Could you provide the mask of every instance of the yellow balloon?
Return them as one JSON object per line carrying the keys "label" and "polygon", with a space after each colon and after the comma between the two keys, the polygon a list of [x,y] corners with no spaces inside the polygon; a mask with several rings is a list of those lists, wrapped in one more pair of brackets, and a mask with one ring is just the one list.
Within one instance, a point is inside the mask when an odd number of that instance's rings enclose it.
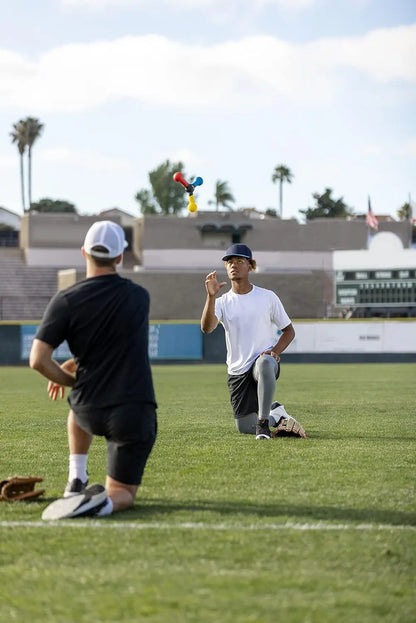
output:
{"label": "yellow balloon", "polygon": [[188,210],[191,212],[195,212],[197,210],[197,206],[194,199],[193,195],[190,195],[189,198]]}

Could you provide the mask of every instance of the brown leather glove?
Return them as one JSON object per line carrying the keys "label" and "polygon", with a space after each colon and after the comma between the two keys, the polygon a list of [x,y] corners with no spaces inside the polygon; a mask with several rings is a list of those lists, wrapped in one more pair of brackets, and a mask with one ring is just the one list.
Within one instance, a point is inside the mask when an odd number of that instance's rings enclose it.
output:
{"label": "brown leather glove", "polygon": [[16,501],[33,499],[41,495],[45,492],[45,489],[41,489],[35,490],[36,483],[44,481],[42,477],[20,477],[16,476],[0,481],[0,500],[5,501]]}
{"label": "brown leather glove", "polygon": [[294,417],[289,416],[287,417],[282,417],[277,426],[272,432],[272,437],[294,436],[297,437],[307,438],[307,434],[302,426]]}

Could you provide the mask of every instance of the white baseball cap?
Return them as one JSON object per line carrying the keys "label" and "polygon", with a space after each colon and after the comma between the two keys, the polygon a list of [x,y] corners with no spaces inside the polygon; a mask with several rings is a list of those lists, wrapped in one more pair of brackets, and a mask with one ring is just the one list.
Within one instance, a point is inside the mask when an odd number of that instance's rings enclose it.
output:
{"label": "white baseball cap", "polygon": [[[129,243],[125,239],[124,231],[119,225],[111,221],[104,220],[95,222],[88,230],[84,241],[84,249],[86,253],[94,257],[101,258],[115,258],[122,254]],[[97,250],[93,249],[98,246],[103,247],[107,251]]]}

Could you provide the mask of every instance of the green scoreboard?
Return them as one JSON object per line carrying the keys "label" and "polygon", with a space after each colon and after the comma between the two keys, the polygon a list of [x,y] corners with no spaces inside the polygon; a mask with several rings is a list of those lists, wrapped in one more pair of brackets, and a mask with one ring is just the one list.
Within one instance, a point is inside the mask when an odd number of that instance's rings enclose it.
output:
{"label": "green scoreboard", "polygon": [[371,306],[416,306],[416,269],[396,269],[394,270],[367,270],[345,271],[336,271],[335,278],[335,301],[338,306],[364,307]]}

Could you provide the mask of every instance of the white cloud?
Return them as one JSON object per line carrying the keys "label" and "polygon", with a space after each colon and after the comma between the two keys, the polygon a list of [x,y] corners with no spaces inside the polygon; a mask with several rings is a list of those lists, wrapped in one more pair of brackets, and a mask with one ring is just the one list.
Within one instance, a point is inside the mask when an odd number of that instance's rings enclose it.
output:
{"label": "white cloud", "polygon": [[383,153],[383,149],[381,145],[379,144],[369,144],[371,145],[367,145],[362,149],[362,153],[363,155],[372,156],[378,156],[382,154]]}
{"label": "white cloud", "polygon": [[339,69],[344,67],[355,69],[366,74],[375,81],[386,82],[401,79],[412,82],[416,82],[416,24],[372,31],[361,37],[337,38],[325,39],[309,45],[311,53],[315,55],[317,60],[330,67]]}
{"label": "white cloud", "polygon": [[4,168],[8,167],[12,167],[14,168],[16,167],[16,163],[18,156],[18,152],[16,147],[16,155],[13,157],[8,155],[0,154],[0,167]]}
{"label": "white cloud", "polygon": [[289,11],[307,9],[319,3],[319,0],[254,0],[255,4],[261,7],[265,5],[274,5]]}
{"label": "white cloud", "polygon": [[33,114],[49,112],[70,113],[91,109],[109,102],[129,98],[154,105],[176,107],[187,110],[218,108],[229,109],[271,105],[283,97],[293,102],[315,102],[332,98],[339,87],[343,87],[347,69],[377,84],[400,80],[416,83],[416,25],[373,31],[359,38],[328,38],[301,45],[291,44],[270,36],[260,36],[209,46],[182,44],[158,35],[123,37],[112,41],[65,45],[52,49],[34,61],[7,50],[0,50],[0,108],[17,110],[26,106],[29,93]]}
{"label": "white cloud", "polygon": [[20,54],[6,50],[0,48],[0,95],[5,97],[9,94],[19,90],[21,83],[31,79],[32,75],[36,70],[36,66],[25,60]]}
{"label": "white cloud", "polygon": [[[185,149],[178,149],[168,155],[169,160],[173,162],[181,162],[185,163],[187,167],[195,162],[196,157],[194,153],[189,150]],[[162,158],[162,154],[160,154],[160,158],[157,158],[159,162]]]}
{"label": "white cloud", "polygon": [[[144,8],[144,5],[152,5],[159,4],[161,12],[164,6],[179,9],[188,9],[213,8],[220,6],[223,0],[59,0],[61,5],[65,8],[103,10],[112,6],[117,8],[128,7]],[[228,0],[228,2],[234,3],[240,0]],[[303,0],[295,0],[302,2]]]}
{"label": "white cloud", "polygon": [[[155,5],[156,3],[160,5],[161,11],[164,6],[176,9],[192,9],[192,10],[204,8],[224,8],[224,0],[59,0],[63,7],[100,10],[111,6],[118,7],[132,7],[143,8],[143,5],[150,4]],[[289,11],[310,8],[321,0],[226,0],[228,9],[232,8],[241,11],[241,8],[260,7],[267,5],[274,5]]]}
{"label": "white cloud", "polygon": [[412,137],[397,149],[398,153],[405,156],[416,157],[416,137]]}
{"label": "white cloud", "polygon": [[59,0],[60,4],[64,7],[71,7],[85,9],[104,9],[109,6],[113,5],[124,6],[139,6],[141,0]]}
{"label": "white cloud", "polygon": [[86,170],[97,171],[101,171],[130,170],[132,166],[130,161],[126,158],[104,156],[93,152],[84,151],[80,152],[63,147],[56,147],[58,148],[40,149],[37,155],[37,160],[52,163],[56,163],[79,167]]}

